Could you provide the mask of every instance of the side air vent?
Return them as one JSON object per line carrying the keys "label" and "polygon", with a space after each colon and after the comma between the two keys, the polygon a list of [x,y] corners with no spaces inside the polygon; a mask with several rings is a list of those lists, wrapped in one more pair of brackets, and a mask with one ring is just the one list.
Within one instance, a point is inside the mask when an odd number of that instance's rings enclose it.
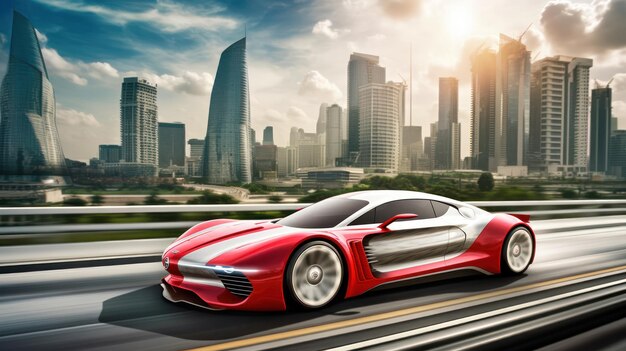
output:
{"label": "side air vent", "polygon": [[251,283],[243,273],[235,271],[228,273],[223,270],[214,270],[215,273],[221,281],[227,290],[229,290],[232,294],[243,297],[248,297],[251,293],[253,289]]}

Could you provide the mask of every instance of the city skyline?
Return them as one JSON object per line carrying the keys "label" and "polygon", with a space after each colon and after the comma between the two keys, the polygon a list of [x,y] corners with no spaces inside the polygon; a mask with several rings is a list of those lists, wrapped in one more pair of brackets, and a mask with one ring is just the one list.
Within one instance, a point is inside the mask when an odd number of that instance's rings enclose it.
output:
{"label": "city skyline", "polygon": [[[605,41],[597,40],[597,45],[587,44],[588,37],[581,37],[581,45],[569,45],[567,40],[558,41],[553,26],[559,13],[587,15],[598,12],[598,33],[609,24],[611,13],[620,9],[616,5],[594,10],[589,4],[562,3],[560,7],[545,1],[533,1],[519,8],[494,2],[488,12],[470,1],[462,3],[452,1],[440,6],[430,1],[418,1],[422,8],[399,19],[377,2],[321,2],[268,7],[261,12],[252,2],[236,8],[217,2],[206,5],[164,2],[129,5],[85,6],[89,2],[55,1],[4,2],[0,7],[2,19],[0,27],[0,76],[5,73],[10,33],[10,10],[13,5],[31,19],[39,32],[44,56],[50,63],[49,71],[57,94],[60,134],[67,158],[86,160],[98,153],[98,144],[119,144],[119,137],[112,128],[117,124],[115,109],[121,79],[132,74],[154,78],[159,86],[159,121],[180,121],[189,126],[189,138],[202,138],[206,125],[207,103],[221,50],[242,35],[246,24],[251,37],[249,47],[252,127],[259,130],[270,124],[275,127],[275,140],[278,145],[288,145],[289,126],[296,125],[314,131],[319,103],[337,103],[344,108],[347,104],[345,62],[353,51],[379,55],[389,80],[399,81],[408,76],[408,46],[413,41],[413,122],[425,129],[437,119],[437,80],[439,76],[456,76],[459,80],[459,122],[469,127],[470,103],[469,54],[486,41],[493,43],[500,31],[515,37],[533,22],[524,40],[537,59],[551,55],[579,55],[595,59],[589,83],[597,79],[605,82],[617,74],[614,84],[614,115],[626,126],[626,77],[620,64],[623,60],[624,43],[612,37],[612,32],[604,30]],[[136,47],[124,46],[121,38],[102,43],[104,35],[121,29],[131,35]],[[83,33],[75,27],[88,20],[95,21],[102,33]],[[498,9],[508,13],[516,10],[514,18],[503,19],[487,14]],[[381,22],[365,29],[363,18],[377,17]],[[469,155],[469,140],[464,132],[461,156]],[[156,12],[154,23],[149,23],[141,15],[149,10]],[[285,19],[295,11],[308,13],[297,21]],[[92,34],[94,43],[102,44],[94,49],[87,37]],[[207,19],[214,27],[204,24],[192,19]],[[432,23],[438,16],[445,19],[438,26]],[[443,43],[433,43],[429,36],[437,37]],[[63,40],[71,30],[73,40]],[[485,16],[491,20],[476,21]],[[148,44],[150,50],[139,50]],[[107,16],[120,16],[118,21]]]}

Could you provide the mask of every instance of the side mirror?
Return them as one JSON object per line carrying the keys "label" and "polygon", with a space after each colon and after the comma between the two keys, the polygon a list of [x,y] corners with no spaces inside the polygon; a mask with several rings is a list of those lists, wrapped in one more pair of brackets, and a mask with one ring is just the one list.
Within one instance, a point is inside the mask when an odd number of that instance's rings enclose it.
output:
{"label": "side mirror", "polygon": [[419,216],[417,214],[409,213],[405,213],[403,214],[398,214],[388,219],[379,225],[379,228],[384,229],[386,229],[389,225],[397,220],[403,219],[407,219],[416,218]]}

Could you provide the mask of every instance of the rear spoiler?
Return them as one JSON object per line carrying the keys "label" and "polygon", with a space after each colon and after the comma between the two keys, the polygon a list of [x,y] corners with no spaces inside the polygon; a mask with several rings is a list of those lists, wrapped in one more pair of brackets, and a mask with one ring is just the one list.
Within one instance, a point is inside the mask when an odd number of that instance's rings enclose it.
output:
{"label": "rear spoiler", "polygon": [[509,213],[509,215],[510,215],[517,218],[523,222],[528,223],[529,223],[530,219],[530,215],[525,214],[521,214]]}

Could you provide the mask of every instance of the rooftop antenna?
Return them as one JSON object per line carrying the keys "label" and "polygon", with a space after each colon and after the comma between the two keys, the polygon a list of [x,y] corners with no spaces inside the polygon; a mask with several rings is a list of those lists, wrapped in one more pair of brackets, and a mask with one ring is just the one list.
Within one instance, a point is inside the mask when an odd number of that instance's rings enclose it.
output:
{"label": "rooftop antenna", "polygon": [[411,128],[413,126],[412,111],[412,106],[413,108],[412,101],[412,81],[413,83],[412,74],[412,41],[410,44],[410,66],[409,85],[409,101],[410,107],[409,105],[410,117],[410,124]]}
{"label": "rooftop antenna", "polygon": [[244,37],[247,37],[247,23],[245,23],[244,26]]}

